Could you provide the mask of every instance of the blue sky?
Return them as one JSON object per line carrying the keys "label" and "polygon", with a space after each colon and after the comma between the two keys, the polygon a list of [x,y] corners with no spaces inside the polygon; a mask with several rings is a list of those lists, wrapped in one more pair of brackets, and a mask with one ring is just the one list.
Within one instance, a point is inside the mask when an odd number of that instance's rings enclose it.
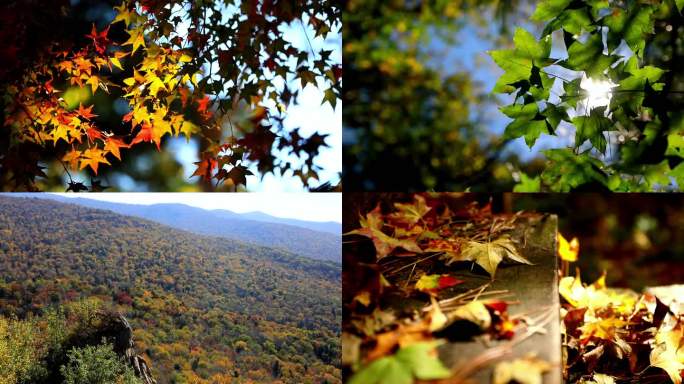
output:
{"label": "blue sky", "polygon": [[146,205],[164,203],[178,203],[206,209],[224,209],[240,213],[259,211],[276,217],[289,218],[312,221],[333,221],[341,223],[342,219],[342,193],[311,193],[305,192],[297,193],[277,192],[261,193],[120,193],[108,193],[104,192],[85,195],[69,193],[56,193],[60,196],[74,198],[84,197],[90,199],[130,204],[141,204]]}

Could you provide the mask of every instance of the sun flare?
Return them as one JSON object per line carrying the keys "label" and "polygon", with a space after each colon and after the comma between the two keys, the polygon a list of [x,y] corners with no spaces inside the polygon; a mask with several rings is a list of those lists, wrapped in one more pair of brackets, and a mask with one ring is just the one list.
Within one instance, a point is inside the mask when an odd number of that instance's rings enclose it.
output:
{"label": "sun flare", "polygon": [[594,108],[604,106],[608,106],[612,97],[611,90],[618,85],[609,80],[601,80],[588,78],[584,74],[580,83],[580,87],[585,91],[586,97],[582,100],[587,114]]}

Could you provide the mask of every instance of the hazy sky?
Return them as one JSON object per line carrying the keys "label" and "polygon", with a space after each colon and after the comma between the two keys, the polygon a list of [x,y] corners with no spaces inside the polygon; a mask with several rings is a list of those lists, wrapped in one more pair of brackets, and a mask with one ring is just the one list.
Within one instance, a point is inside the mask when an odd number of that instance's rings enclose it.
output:
{"label": "hazy sky", "polygon": [[341,222],[342,212],[342,193],[96,193],[85,195],[80,194],[56,193],[65,197],[77,197],[114,202],[133,204],[179,203],[206,209],[225,209],[240,213],[258,211],[279,217],[316,221],[332,221]]}

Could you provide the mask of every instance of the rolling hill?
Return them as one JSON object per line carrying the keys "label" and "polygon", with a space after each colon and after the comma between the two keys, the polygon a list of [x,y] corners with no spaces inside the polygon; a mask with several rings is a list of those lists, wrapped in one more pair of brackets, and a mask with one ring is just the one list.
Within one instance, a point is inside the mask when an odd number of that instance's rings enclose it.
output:
{"label": "rolling hill", "polygon": [[42,198],[99,209],[106,209],[120,214],[139,217],[180,229],[204,235],[216,236],[271,247],[281,248],[300,255],[320,260],[329,260],[341,262],[341,224],[333,222],[317,222],[280,218],[257,212],[240,214],[226,210],[207,210],[180,204],[159,204],[147,205],[115,203],[84,198],[69,198],[54,194],[21,194],[27,197]]}
{"label": "rolling hill", "polygon": [[305,258],[281,249],[263,247],[217,237],[202,236],[134,217],[49,200],[0,195],[0,314],[5,318],[29,319],[34,316],[43,316],[56,306],[87,300],[96,300],[110,309],[121,313],[130,320],[137,349],[148,360],[159,383],[264,382],[303,383],[340,383],[340,344],[341,268],[338,263]]}

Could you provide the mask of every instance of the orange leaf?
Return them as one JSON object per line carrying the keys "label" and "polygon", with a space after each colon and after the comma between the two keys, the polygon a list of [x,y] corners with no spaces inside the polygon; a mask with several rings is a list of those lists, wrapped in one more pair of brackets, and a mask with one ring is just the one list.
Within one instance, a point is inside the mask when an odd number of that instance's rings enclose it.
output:
{"label": "orange leaf", "polygon": [[113,137],[109,137],[105,142],[104,150],[109,152],[113,155],[118,159],[121,160],[120,153],[120,148],[128,148],[131,146],[124,143],[121,139]]}
{"label": "orange leaf", "polygon": [[213,158],[207,157],[201,161],[193,163],[198,166],[192,176],[198,176],[202,177],[205,181],[209,181],[212,179],[213,171],[218,165],[217,161]]}
{"label": "orange leaf", "polygon": [[90,166],[93,171],[97,175],[99,163],[110,164],[105,157],[106,153],[102,150],[98,148],[94,147],[95,148],[88,148],[83,154],[83,158],[81,158],[80,169],[84,169],[86,166]]}
{"label": "orange leaf", "polygon": [[140,131],[136,136],[131,143],[132,146],[141,142],[154,142],[157,146],[158,150],[160,150],[160,144],[161,138],[155,133],[152,125],[148,123],[143,123]]}
{"label": "orange leaf", "polygon": [[77,112],[80,116],[89,120],[93,117],[97,117],[99,115],[93,114],[92,115],[92,110],[94,106],[94,105],[89,106],[91,107],[85,108],[83,107],[82,102],[78,107]]}
{"label": "orange leaf", "polygon": [[77,166],[81,153],[80,151],[73,149],[72,150],[63,156],[62,161],[67,162],[65,163],[69,164],[70,168],[75,169]]}

